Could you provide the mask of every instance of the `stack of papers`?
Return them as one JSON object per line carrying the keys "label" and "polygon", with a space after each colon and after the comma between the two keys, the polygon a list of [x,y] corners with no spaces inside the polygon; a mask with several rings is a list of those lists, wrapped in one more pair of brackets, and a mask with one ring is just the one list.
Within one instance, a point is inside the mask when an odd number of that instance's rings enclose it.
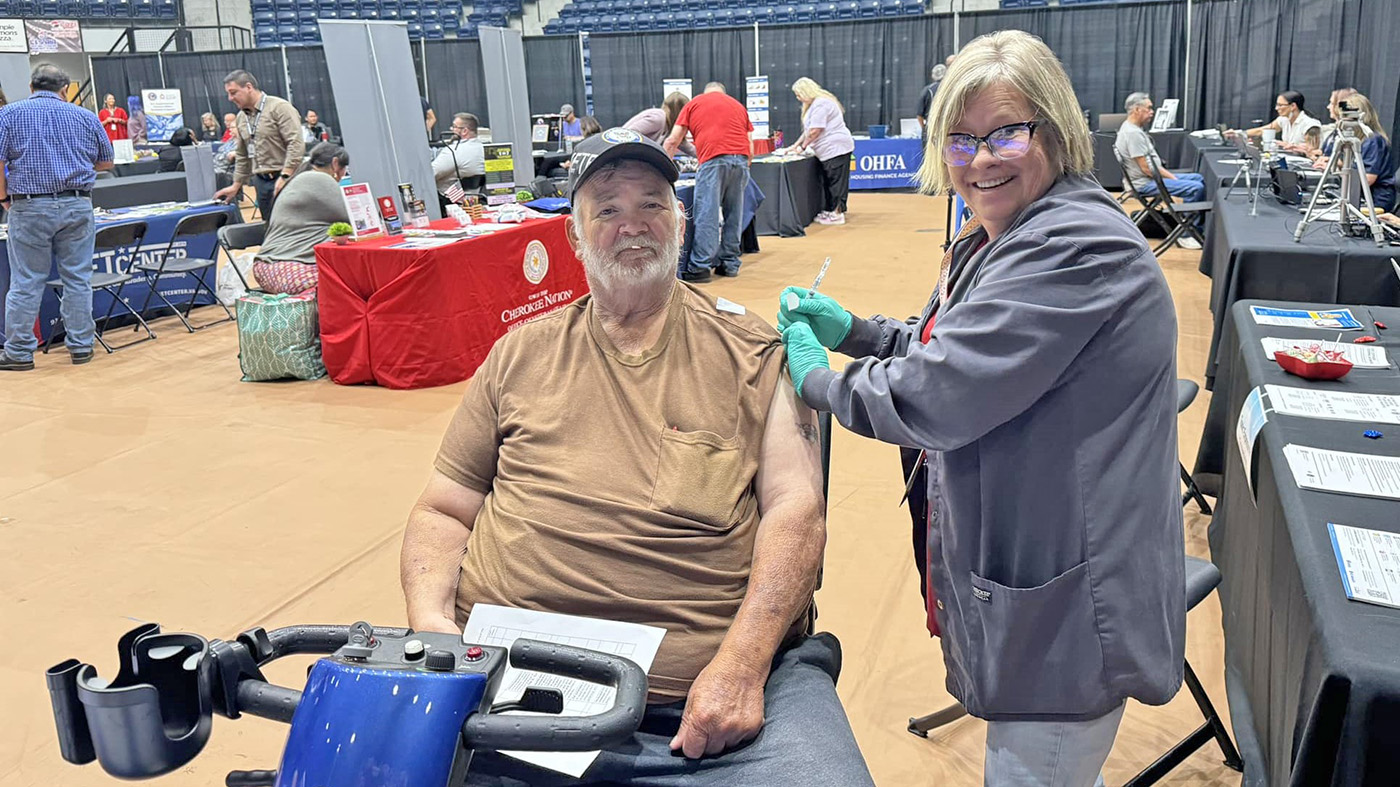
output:
{"label": "stack of papers", "polygon": [[1251,312],[1257,325],[1263,325],[1289,327],[1315,328],[1335,330],[1361,330],[1362,326],[1349,309],[1342,309],[1326,311],[1291,310],[1257,306],[1251,306]]}
{"label": "stack of papers", "polygon": [[1375,423],[1400,424],[1400,396],[1356,393],[1300,388],[1270,384],[1264,387],[1273,410],[1276,414],[1332,420],[1342,420]]}
{"label": "stack of papers", "polygon": [[1329,450],[1289,444],[1283,449],[1296,483],[1301,488],[1326,492],[1400,500],[1400,457],[1379,456]]}
{"label": "stack of papers", "polygon": [[1400,609],[1400,535],[1389,532],[1329,523],[1327,527],[1346,593],[1349,599]]}

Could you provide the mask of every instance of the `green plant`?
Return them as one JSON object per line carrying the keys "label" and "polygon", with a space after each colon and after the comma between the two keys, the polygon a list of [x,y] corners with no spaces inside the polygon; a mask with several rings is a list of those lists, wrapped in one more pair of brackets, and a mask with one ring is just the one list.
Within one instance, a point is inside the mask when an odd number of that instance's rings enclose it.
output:
{"label": "green plant", "polygon": [[342,222],[335,222],[328,227],[327,231],[327,235],[332,238],[344,237],[353,235],[353,228],[348,223]]}

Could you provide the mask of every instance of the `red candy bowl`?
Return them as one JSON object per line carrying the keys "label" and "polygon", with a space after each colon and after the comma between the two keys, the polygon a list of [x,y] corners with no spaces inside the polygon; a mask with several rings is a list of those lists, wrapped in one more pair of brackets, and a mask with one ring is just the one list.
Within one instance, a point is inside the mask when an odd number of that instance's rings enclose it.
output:
{"label": "red candy bowl", "polygon": [[1283,369],[1289,373],[1306,379],[1319,380],[1335,380],[1345,376],[1354,366],[1339,351],[1322,349],[1319,344],[1309,346],[1295,346],[1287,350],[1279,350],[1274,353],[1274,358]]}

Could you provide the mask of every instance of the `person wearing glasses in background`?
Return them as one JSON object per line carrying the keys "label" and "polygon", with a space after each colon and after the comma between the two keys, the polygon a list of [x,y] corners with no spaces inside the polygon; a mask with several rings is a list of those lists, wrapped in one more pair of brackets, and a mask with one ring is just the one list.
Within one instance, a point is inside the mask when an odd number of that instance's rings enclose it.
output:
{"label": "person wearing glasses in background", "polygon": [[[1156,706],[1173,699],[1183,680],[1185,625],[1184,555],[1176,438],[1176,315],[1167,282],[1140,232],[1092,176],[1092,139],[1061,62],[1040,39],[1016,30],[981,36],[960,52],[935,97],[921,179],[928,193],[958,192],[975,214],[946,253],[931,302],[915,319],[856,318],[827,296],[794,286],[783,291],[779,316],[790,374],[802,399],[860,435],[925,450],[928,627],[943,643],[947,688],[972,715],[988,720],[985,784],[1084,787],[1098,783],[1128,698]],[[842,370],[829,369],[825,346],[855,358]]]}
{"label": "person wearing glasses in background", "polygon": [[[1154,195],[1159,191],[1152,174],[1154,165],[1160,175],[1168,193],[1188,203],[1204,199],[1205,189],[1203,176],[1197,173],[1175,173],[1164,166],[1147,129],[1151,123],[1155,113],[1151,97],[1145,92],[1134,92],[1124,101],[1127,117],[1119,128],[1114,143],[1115,154],[1125,164],[1125,174],[1131,179],[1134,190],[1144,197]],[[1200,250],[1200,243],[1192,237],[1183,236],[1176,242],[1182,249]]]}
{"label": "person wearing glasses in background", "polygon": [[1305,113],[1305,96],[1297,91],[1287,90],[1277,96],[1275,103],[1276,118],[1269,123],[1259,127],[1248,129],[1244,132],[1249,138],[1260,138],[1265,130],[1271,129],[1277,132],[1277,140],[1284,151],[1296,151],[1306,148],[1314,148],[1320,146],[1321,122]]}

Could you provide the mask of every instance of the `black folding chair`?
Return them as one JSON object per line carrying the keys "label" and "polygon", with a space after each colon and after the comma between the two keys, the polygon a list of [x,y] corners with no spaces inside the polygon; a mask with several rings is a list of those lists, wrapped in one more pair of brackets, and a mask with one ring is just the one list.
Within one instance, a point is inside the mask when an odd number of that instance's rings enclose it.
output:
{"label": "black folding chair", "polygon": [[[137,277],[129,271],[139,259],[140,249],[148,227],[146,222],[138,221],[107,226],[95,232],[94,255],[110,251],[115,272],[94,271],[90,283],[93,290],[106,292],[111,299],[104,317],[96,321],[95,338],[108,353],[157,338],[139,312],[135,311],[120,295],[126,283]],[[138,324],[134,330],[144,330],[148,336],[118,345],[110,345],[104,338],[104,333],[117,305],[133,316]],[[117,263],[117,253],[129,247],[132,264],[123,273]],[[63,284],[60,278],[46,282],[61,302],[63,291]],[[47,354],[62,322],[61,309],[59,321],[44,344],[42,351]]]}
{"label": "black folding chair", "polygon": [[[1191,475],[1184,465],[1179,462],[1181,477],[1187,488],[1182,497],[1183,508],[1189,502],[1194,499],[1197,503],[1202,513],[1206,515],[1212,515],[1212,509]],[[1177,379],[1177,411],[1179,415],[1192,404],[1199,390],[1199,386],[1193,381],[1185,379]]]}
{"label": "black folding chair", "polygon": [[[1124,787],[1145,787],[1154,784],[1197,750],[1213,739],[1217,742],[1224,757],[1223,764],[1236,771],[1243,771],[1242,760],[1221,719],[1187,660],[1184,664],[1184,681],[1205,719],[1203,724],[1126,783]],[[1219,569],[1208,561],[1186,555],[1184,566],[1187,610],[1194,608],[1216,588],[1221,580]],[[930,715],[909,720],[908,731],[927,739],[929,731],[944,726],[966,715],[966,711],[961,704],[956,704]]]}
{"label": "black folding chair", "polygon": [[[142,271],[151,287],[141,311],[141,315],[146,315],[152,296],[157,298],[176,315],[191,333],[210,326],[235,320],[234,314],[217,299],[212,285],[202,275],[204,271],[216,270],[218,260],[188,257],[177,259],[172,256],[176,242],[215,233],[227,223],[229,218],[226,212],[219,211],[186,216],[180,220],[159,262],[154,264],[148,263],[134,264],[132,269]],[[188,300],[184,305],[183,312],[159,291],[160,280],[167,276],[187,274],[195,283]],[[193,325],[188,318],[195,305],[201,291],[207,292],[226,313],[226,318],[197,326]]]}
{"label": "black folding chair", "polygon": [[[1133,174],[1139,174],[1136,163],[1125,161],[1115,149],[1115,155],[1123,174],[1123,194],[1125,198],[1119,201],[1125,205],[1129,199],[1137,201],[1141,207],[1128,213],[1135,225],[1141,229],[1144,221],[1150,218],[1157,224],[1164,233],[1170,233],[1172,225],[1165,215],[1165,210],[1160,204],[1165,193],[1160,191],[1155,194],[1145,194],[1139,191],[1133,181]],[[1170,195],[1166,193],[1166,199],[1170,200]]]}
{"label": "black folding chair", "polygon": [[228,264],[232,267],[246,290],[254,290],[235,263],[234,252],[261,246],[265,239],[268,224],[262,221],[227,225],[218,229],[218,243],[227,256]]}
{"label": "black folding chair", "polygon": [[1198,217],[1209,213],[1213,207],[1212,203],[1207,201],[1184,203],[1175,202],[1168,190],[1156,162],[1149,160],[1153,180],[1157,188],[1157,193],[1162,197],[1156,204],[1156,208],[1164,214],[1170,226],[1167,237],[1153,249],[1153,253],[1158,256],[1176,244],[1183,235],[1190,235],[1204,248],[1204,236],[1196,226]]}

